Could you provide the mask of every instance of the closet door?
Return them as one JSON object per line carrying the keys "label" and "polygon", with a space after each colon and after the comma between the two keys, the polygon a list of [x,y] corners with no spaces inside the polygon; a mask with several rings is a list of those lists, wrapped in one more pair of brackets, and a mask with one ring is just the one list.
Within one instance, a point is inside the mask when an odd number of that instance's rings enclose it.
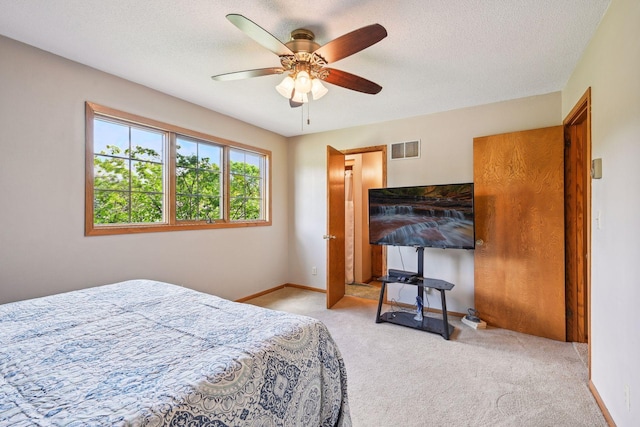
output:
{"label": "closet door", "polygon": [[476,227],[475,272],[474,277],[475,305],[482,319],[490,325],[534,335],[564,341],[566,336],[564,266],[564,239],[563,126],[553,127],[478,138],[474,138],[474,182]]}

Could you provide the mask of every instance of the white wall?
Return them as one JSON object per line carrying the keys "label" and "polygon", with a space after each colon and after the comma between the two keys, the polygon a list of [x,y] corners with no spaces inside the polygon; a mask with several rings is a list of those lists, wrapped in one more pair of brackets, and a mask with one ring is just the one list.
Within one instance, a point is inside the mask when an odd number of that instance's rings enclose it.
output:
{"label": "white wall", "polygon": [[[640,0],[613,0],[597,31],[562,93],[562,109],[564,118],[587,89],[592,87],[592,158],[602,158],[603,172],[602,179],[592,181],[592,248],[591,329],[592,381],[618,427],[640,425],[640,317],[638,308],[640,304],[640,231],[638,215],[640,208],[639,190],[640,182],[640,52]],[[626,407],[625,386],[629,386],[630,410]],[[595,220],[600,215],[600,228]]]}
{"label": "white wall", "polygon": [[[290,206],[289,279],[292,282],[326,289],[326,242],[321,238],[326,232],[326,146],[330,145],[340,150],[388,144],[403,141],[420,139],[422,147],[420,159],[388,161],[388,176],[387,183],[388,187],[429,184],[473,182],[473,137],[558,125],[562,123],[560,92],[550,94],[366,126],[289,138],[289,202]],[[463,313],[474,304],[473,285],[473,251],[425,249],[425,275],[450,281],[457,286],[447,296],[447,309]],[[417,271],[417,256],[412,248],[389,248],[388,268]],[[389,295],[409,304],[415,302],[415,287],[409,286],[393,285]],[[428,296],[431,307],[440,308],[439,293]],[[310,275],[314,265],[318,270],[318,275]]]}
{"label": "white wall", "polygon": [[[285,138],[141,86],[58,57],[0,36],[0,303],[44,295],[134,278],[148,278],[172,282],[232,299],[243,297],[287,282],[287,147]],[[84,158],[85,100],[204,133],[271,150],[273,157],[273,226],[261,227],[84,237]]]}

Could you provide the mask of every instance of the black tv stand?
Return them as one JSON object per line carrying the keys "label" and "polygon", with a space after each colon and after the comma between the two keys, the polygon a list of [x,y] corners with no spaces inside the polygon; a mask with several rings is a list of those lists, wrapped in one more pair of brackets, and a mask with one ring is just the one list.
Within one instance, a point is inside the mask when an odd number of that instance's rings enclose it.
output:
{"label": "black tv stand", "polygon": [[[423,259],[424,247],[417,248],[418,254],[418,273],[409,275],[410,272],[402,272],[390,270],[393,275],[386,275],[377,279],[382,283],[376,317],[376,323],[387,322],[425,331],[438,334],[448,340],[453,332],[454,327],[448,323],[445,292],[453,288],[454,284],[442,280],[423,277]],[[381,311],[386,287],[387,283],[399,283],[417,286],[417,296],[424,297],[424,287],[436,289],[440,292],[442,307],[442,319],[424,316],[422,320],[415,320],[416,313],[412,312],[387,312],[381,315]]]}

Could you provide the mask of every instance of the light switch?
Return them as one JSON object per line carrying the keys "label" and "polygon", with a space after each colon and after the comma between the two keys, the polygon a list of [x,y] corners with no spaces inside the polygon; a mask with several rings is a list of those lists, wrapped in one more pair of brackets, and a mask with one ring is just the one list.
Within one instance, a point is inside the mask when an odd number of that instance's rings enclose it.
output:
{"label": "light switch", "polygon": [[602,158],[592,159],[591,170],[591,175],[592,179],[601,179],[602,177]]}

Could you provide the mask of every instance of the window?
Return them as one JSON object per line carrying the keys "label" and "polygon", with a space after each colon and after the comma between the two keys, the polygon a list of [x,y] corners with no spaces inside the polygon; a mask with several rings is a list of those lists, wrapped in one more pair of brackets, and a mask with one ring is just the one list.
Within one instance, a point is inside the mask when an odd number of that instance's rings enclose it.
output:
{"label": "window", "polygon": [[222,219],[221,209],[223,205],[221,200],[222,194],[222,165],[223,147],[201,142],[178,135],[176,145],[176,215],[178,220],[205,220],[209,222]]}
{"label": "window", "polygon": [[270,225],[269,176],[270,152],[217,138],[114,110],[87,102],[85,235],[113,234],[191,229]]}
{"label": "window", "polygon": [[257,219],[261,217],[263,213],[263,196],[262,191],[264,178],[262,177],[264,169],[263,162],[263,157],[256,154],[240,150],[230,149],[230,216],[232,220],[247,219]]}
{"label": "window", "polygon": [[164,156],[166,141],[165,135],[161,132],[132,125],[114,122],[100,118],[95,118],[94,125],[93,175],[94,185],[94,224],[159,223],[163,222],[164,186]]}

